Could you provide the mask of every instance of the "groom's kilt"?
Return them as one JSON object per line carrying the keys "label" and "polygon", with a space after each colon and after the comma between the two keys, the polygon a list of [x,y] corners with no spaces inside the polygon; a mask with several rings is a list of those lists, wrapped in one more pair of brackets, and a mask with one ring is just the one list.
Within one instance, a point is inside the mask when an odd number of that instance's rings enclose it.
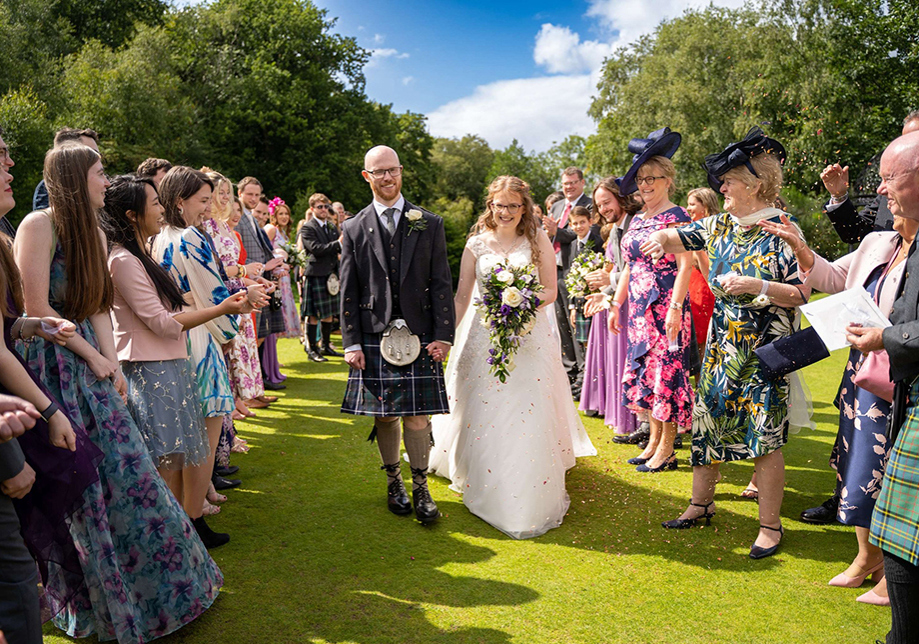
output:
{"label": "groom's kilt", "polygon": [[341,410],[344,413],[373,416],[418,416],[449,413],[442,364],[434,361],[428,354],[425,347],[430,340],[421,337],[422,351],[412,364],[402,367],[392,365],[383,359],[380,346],[382,334],[364,333],[362,339],[362,348],[365,359],[365,370],[351,369]]}
{"label": "groom's kilt", "polygon": [[301,319],[311,315],[321,319],[330,318],[339,314],[339,295],[334,296],[329,293],[327,285],[328,276],[305,276],[304,296],[301,309]]}

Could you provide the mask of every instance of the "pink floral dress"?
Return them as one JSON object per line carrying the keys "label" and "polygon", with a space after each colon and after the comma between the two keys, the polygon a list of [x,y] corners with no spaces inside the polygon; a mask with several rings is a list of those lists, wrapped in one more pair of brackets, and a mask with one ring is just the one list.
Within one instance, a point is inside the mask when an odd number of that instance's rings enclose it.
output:
{"label": "pink floral dress", "polygon": [[675,207],[646,219],[635,216],[622,241],[622,254],[630,269],[628,309],[628,349],[623,380],[623,403],[634,412],[649,411],[654,419],[665,422],[673,422],[683,428],[691,425],[693,398],[688,376],[691,317],[688,295],[683,298],[682,323],[678,338],[678,348],[672,352],[665,331],[665,323],[677,274],[677,263],[673,254],[665,254],[657,263],[638,249],[653,232],[664,229],[672,225],[689,223],[691,219],[683,208]]}
{"label": "pink floral dress", "polygon": [[[231,342],[229,352],[226,354],[230,378],[234,394],[239,400],[248,400],[264,395],[264,386],[258,353],[256,331],[251,315],[240,315],[239,320],[239,333]],[[241,249],[237,238],[225,222],[219,222],[213,219],[207,219],[204,223],[205,230],[210,234],[224,267],[234,266],[238,264]],[[235,278],[229,278],[228,288],[242,288],[242,282]]]}

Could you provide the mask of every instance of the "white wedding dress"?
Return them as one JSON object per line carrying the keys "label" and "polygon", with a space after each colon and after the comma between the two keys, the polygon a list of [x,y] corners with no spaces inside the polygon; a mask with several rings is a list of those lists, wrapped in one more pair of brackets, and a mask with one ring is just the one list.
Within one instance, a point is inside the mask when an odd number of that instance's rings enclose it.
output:
{"label": "white wedding dress", "polygon": [[[478,310],[471,303],[456,332],[456,339],[446,370],[446,385],[452,413],[432,417],[434,444],[431,454],[430,471],[451,480],[451,489],[463,494],[464,503],[471,512],[506,534],[517,539],[536,537],[561,524],[570,503],[565,487],[565,471],[575,465],[575,457],[597,455],[572,402],[567,376],[562,365],[558,339],[550,323],[551,308],[539,311],[534,329],[523,341],[515,357],[516,368],[509,375],[505,384],[489,373],[488,351],[491,347]],[[479,235],[466,242],[476,258],[476,285],[473,299],[478,296],[484,273],[504,258],[487,246]],[[506,259],[513,264],[531,264],[531,248],[524,237]]]}

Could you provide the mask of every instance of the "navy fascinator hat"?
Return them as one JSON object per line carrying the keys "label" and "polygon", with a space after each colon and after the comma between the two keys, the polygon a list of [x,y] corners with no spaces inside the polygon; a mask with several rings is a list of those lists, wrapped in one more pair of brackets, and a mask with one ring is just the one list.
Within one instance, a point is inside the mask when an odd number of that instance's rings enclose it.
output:
{"label": "navy fascinator hat", "polygon": [[622,178],[620,188],[623,195],[633,194],[637,189],[635,178],[640,167],[654,156],[662,156],[671,159],[681,144],[681,135],[676,132],[672,132],[668,126],[650,133],[646,138],[633,138],[628,145],[628,150],[634,154],[632,165]]}
{"label": "navy fascinator hat", "polygon": [[761,128],[753,126],[743,140],[728,145],[722,152],[706,156],[704,164],[708,177],[709,184],[718,193],[723,183],[721,177],[731,169],[744,165],[754,176],[758,176],[750,162],[751,158],[760,154],[775,154],[779,158],[780,164],[784,165],[787,156],[785,148],[777,141],[766,136]]}

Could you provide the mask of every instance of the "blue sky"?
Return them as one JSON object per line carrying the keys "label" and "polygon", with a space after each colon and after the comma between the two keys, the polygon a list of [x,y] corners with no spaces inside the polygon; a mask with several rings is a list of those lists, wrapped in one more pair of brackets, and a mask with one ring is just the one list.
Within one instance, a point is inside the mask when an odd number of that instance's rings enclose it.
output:
{"label": "blue sky", "polygon": [[[435,136],[460,137],[468,133],[481,135],[495,148],[504,148],[516,137],[527,150],[542,151],[571,134],[590,135],[596,126],[587,115],[603,59],[618,48],[653,30],[662,20],[680,15],[686,8],[707,6],[710,0],[583,0],[549,2],[544,0],[312,0],[337,21],[333,31],[356,39],[358,44],[375,53],[365,70],[367,95],[374,100],[391,104],[398,113],[407,110],[427,115],[429,131]],[[736,7],[744,0],[711,0],[712,5]],[[179,4],[190,4],[199,0],[174,0]]]}

